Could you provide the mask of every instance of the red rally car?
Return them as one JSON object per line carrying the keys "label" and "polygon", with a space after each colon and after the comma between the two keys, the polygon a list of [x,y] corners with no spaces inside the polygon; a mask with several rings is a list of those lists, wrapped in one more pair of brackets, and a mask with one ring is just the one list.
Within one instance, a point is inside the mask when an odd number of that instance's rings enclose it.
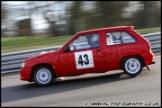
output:
{"label": "red rally car", "polygon": [[54,51],[43,54],[38,55],[27,59],[23,62],[20,71],[20,79],[31,82],[34,81],[37,85],[41,86],[45,86],[50,85],[53,81],[59,77],[77,75],[85,74],[87,73],[106,72],[112,70],[117,70],[121,69],[122,70],[131,77],[134,77],[140,73],[145,66],[149,69],[147,65],[154,64],[154,54],[152,53],[150,43],[136,31],[135,31],[133,26],[118,26],[116,27],[102,28],[98,29],[88,30],[76,33],[68,42],[59,49]]}

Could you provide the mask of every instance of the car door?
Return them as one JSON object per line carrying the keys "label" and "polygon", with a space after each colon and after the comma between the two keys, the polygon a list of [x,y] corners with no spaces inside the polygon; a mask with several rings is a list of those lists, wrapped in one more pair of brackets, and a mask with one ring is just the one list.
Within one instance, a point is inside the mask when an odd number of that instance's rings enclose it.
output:
{"label": "car door", "polygon": [[[86,73],[93,72],[98,72],[104,70],[104,63],[103,54],[101,50],[100,41],[100,33],[96,33],[90,33],[82,35],[77,36],[67,47],[71,50],[63,52],[60,56],[60,63],[61,73],[64,73],[64,75],[74,75]],[[92,41],[97,43],[91,43],[90,40],[91,37],[93,37]],[[95,35],[97,39],[94,38]]]}
{"label": "car door", "polygon": [[118,44],[120,44],[116,42],[120,42],[118,40],[114,40],[112,33],[113,32],[108,31],[104,31],[103,34],[105,36],[102,36],[106,39],[104,39],[106,44],[104,44],[105,46],[103,50],[105,53],[104,60],[105,58],[105,64],[106,70],[114,70],[118,69],[120,64],[119,63],[118,52],[117,48],[118,50]]}

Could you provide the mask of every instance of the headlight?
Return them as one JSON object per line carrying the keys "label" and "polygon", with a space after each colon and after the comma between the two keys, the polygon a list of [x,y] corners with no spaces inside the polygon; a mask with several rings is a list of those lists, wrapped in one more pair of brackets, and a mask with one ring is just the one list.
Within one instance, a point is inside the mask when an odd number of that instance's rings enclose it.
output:
{"label": "headlight", "polygon": [[21,66],[22,67],[26,66],[25,65],[24,61]]}

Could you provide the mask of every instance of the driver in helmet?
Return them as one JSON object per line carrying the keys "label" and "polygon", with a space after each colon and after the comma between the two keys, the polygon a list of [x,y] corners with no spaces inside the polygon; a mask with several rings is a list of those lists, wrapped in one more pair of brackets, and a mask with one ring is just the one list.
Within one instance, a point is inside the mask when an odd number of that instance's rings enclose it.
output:
{"label": "driver in helmet", "polygon": [[98,47],[99,47],[99,34],[93,34],[89,36],[88,39],[88,44],[91,45],[91,48]]}

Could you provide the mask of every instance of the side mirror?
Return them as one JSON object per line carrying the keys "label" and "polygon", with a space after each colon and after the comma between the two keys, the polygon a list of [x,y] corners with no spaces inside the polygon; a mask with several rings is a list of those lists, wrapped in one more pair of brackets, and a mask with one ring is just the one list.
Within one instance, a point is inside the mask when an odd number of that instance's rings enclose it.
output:
{"label": "side mirror", "polygon": [[64,50],[64,52],[69,52],[70,51],[70,47],[68,45]]}

